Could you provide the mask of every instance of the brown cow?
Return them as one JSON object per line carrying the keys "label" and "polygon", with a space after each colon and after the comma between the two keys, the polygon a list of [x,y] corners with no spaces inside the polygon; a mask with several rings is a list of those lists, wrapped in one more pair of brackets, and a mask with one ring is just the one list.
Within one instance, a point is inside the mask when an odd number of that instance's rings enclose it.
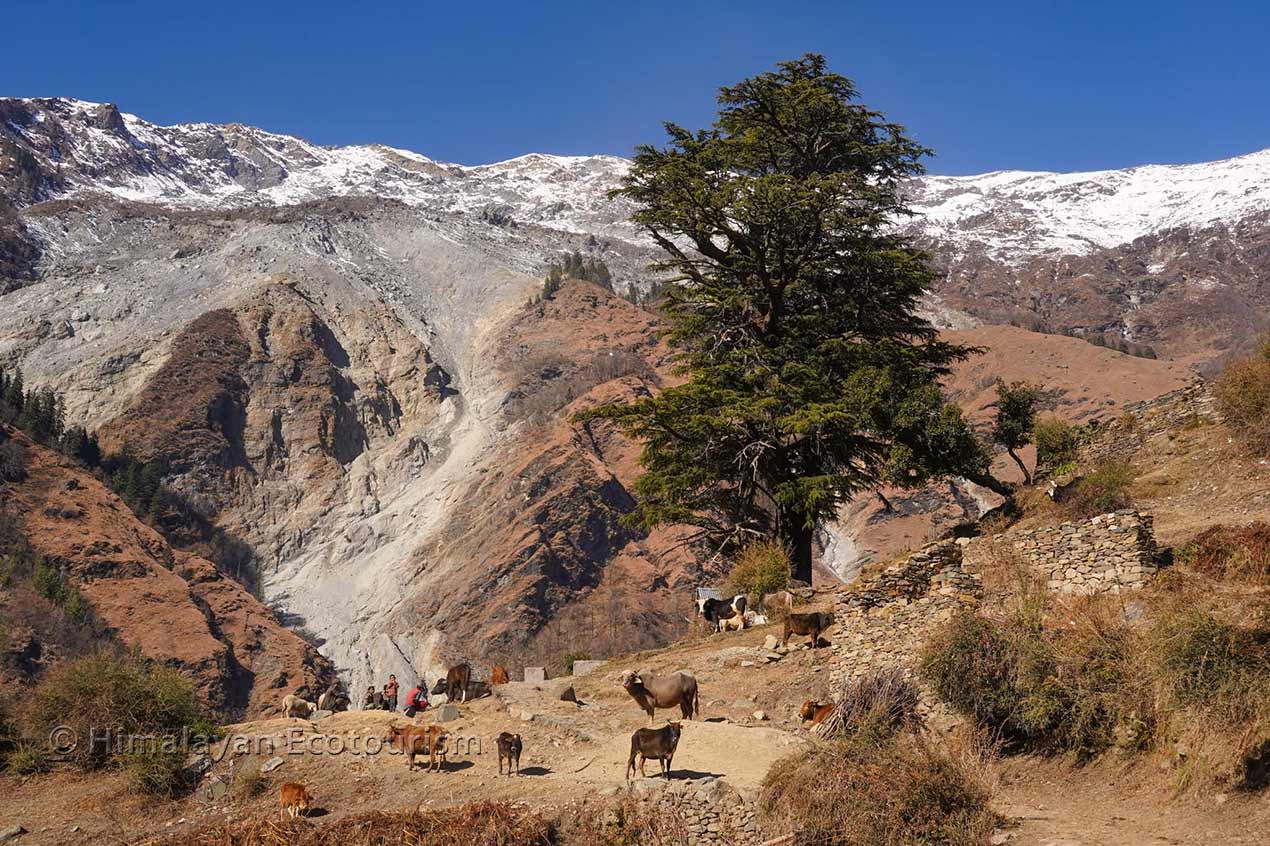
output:
{"label": "brown cow", "polygon": [[400,727],[392,724],[389,729],[388,743],[400,749],[407,757],[409,771],[414,769],[416,755],[427,753],[429,757],[428,771],[443,772],[446,761],[446,744],[448,740],[448,734],[438,725]]}
{"label": "brown cow", "polygon": [[813,728],[819,724],[824,720],[834,711],[835,705],[832,703],[824,703],[814,700],[806,700],[800,709],[799,714],[803,721],[810,721],[810,727]]}
{"label": "brown cow", "polygon": [[507,775],[512,775],[512,764],[515,762],[516,774],[519,775],[519,762],[523,747],[521,735],[508,732],[502,732],[496,738],[499,760],[499,774],[503,773],[503,761],[507,760]]}
{"label": "brown cow", "polygon": [[697,680],[691,673],[680,671],[664,676],[658,676],[648,671],[634,673],[628,672],[623,673],[621,682],[624,689],[650,717],[650,725],[654,720],[655,707],[665,709],[679,706],[683,719],[691,719],[700,711]]}
{"label": "brown cow", "polygon": [[809,613],[792,613],[787,616],[784,622],[783,639],[782,643],[787,647],[789,638],[794,634],[810,636],[810,645],[814,650],[818,645],[821,633],[833,625],[835,619],[831,613],[823,612],[813,612]]}
{"label": "brown cow", "polygon": [[494,665],[491,670],[491,674],[490,681],[491,685],[500,685],[509,683],[510,679],[507,669],[501,665]]}
{"label": "brown cow", "polygon": [[462,701],[466,702],[468,688],[471,682],[471,666],[467,663],[462,663],[448,669],[446,681],[446,690],[447,700],[451,702],[455,701],[457,692],[462,690]]}
{"label": "brown cow", "polygon": [[288,816],[294,818],[302,814],[306,814],[312,802],[311,797],[304,785],[297,783],[283,783],[280,788],[280,819]]}
{"label": "brown cow", "polygon": [[625,776],[628,780],[634,774],[636,757],[640,756],[639,769],[641,777],[645,777],[644,763],[648,759],[658,759],[661,764],[663,776],[668,779],[672,761],[681,733],[681,722],[670,722],[664,727],[657,729],[642,728],[635,731],[631,740],[631,749]]}

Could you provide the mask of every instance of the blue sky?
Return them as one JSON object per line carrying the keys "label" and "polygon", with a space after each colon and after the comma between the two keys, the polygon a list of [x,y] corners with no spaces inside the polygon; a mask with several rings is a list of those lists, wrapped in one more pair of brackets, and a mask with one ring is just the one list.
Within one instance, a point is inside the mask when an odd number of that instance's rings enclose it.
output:
{"label": "blue sky", "polygon": [[1270,4],[1263,2],[1051,2],[1044,0],[1001,2],[692,2],[585,3],[581,2],[355,3],[312,0],[305,3],[55,2],[0,1],[0,17],[7,31],[0,54],[0,96],[70,96],[109,102],[161,124],[199,120],[247,123],[329,144],[381,142],[452,162],[481,163],[529,152],[628,154],[635,143],[661,141],[663,119],[695,128],[710,122],[717,88],[808,51],[824,52],[835,70],[855,79],[866,103],[909,127],[915,137],[938,152],[927,166],[935,173],[968,173],[1007,168],[1073,170],[1216,159],[1270,147]]}

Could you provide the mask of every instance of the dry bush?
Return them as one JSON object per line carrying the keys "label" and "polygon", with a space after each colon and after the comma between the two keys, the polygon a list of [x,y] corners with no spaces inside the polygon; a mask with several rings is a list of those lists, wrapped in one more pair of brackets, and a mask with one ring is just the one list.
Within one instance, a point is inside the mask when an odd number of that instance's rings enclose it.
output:
{"label": "dry bush", "polygon": [[1179,561],[1212,578],[1262,583],[1270,581],[1270,523],[1256,522],[1243,526],[1212,526],[1177,551]]}
{"label": "dry bush", "polygon": [[1063,496],[1062,503],[1063,510],[1069,519],[1080,520],[1129,507],[1132,503],[1130,492],[1135,476],[1132,466],[1124,461],[1112,460],[1099,465],[1086,474]]}
{"label": "dry bush", "polygon": [[825,733],[840,731],[847,734],[866,734],[878,738],[885,738],[904,730],[917,730],[923,724],[918,710],[919,691],[902,668],[893,667],[872,671],[849,684],[838,702]]}
{"label": "dry bush", "polygon": [[1225,421],[1254,453],[1261,455],[1270,454],[1270,336],[1261,340],[1253,354],[1228,366],[1218,378],[1214,387],[1214,394],[1219,412]]}
{"label": "dry bush", "polygon": [[628,796],[616,804],[606,809],[585,809],[564,832],[560,842],[582,846],[689,846],[687,825],[673,813]]}
{"label": "dry bush", "polygon": [[272,815],[262,819],[224,824],[142,841],[147,846],[425,846],[548,846],[554,842],[550,824],[535,813],[506,803],[479,802],[442,810],[415,812],[374,812],[352,815],[327,824],[316,824],[304,819],[278,821]]}
{"label": "dry bush", "polygon": [[1128,623],[1120,597],[1105,596],[1058,600],[1023,595],[998,620],[965,613],[951,620],[924,648],[919,670],[938,696],[1011,752],[1072,753],[1085,759],[1112,747],[1128,750],[1177,747],[1184,764],[1182,782],[1204,780],[1229,787],[1258,788],[1270,785],[1270,607],[1253,597],[1241,599],[1214,591],[1214,584],[1199,575],[1175,574],[1148,596],[1149,616],[1139,624]]}
{"label": "dry bush", "polygon": [[1062,609],[1061,622],[1046,623],[1044,598],[1027,593],[1016,600],[1014,610],[1002,620],[991,620],[966,612],[955,618],[924,647],[920,671],[940,698],[1000,741],[1007,751],[1072,752],[1087,758],[1115,745],[1142,746],[1150,740],[1154,717],[1148,683],[1135,656],[1138,650],[1134,632],[1112,608],[1097,601],[1082,601]]}
{"label": "dry bush", "polygon": [[32,739],[47,738],[56,726],[69,726],[80,742],[67,757],[85,770],[117,765],[125,770],[134,788],[147,793],[174,794],[184,787],[184,753],[177,742],[183,735],[214,734],[215,728],[202,717],[190,679],[179,670],[103,651],[85,657],[62,661],[46,674],[32,692],[21,719],[23,734]]}
{"label": "dry bush", "polygon": [[786,589],[789,583],[791,563],[788,551],[779,541],[772,539],[752,542],[742,550],[729,574],[728,580],[729,592],[733,594],[745,594],[754,598],[756,602],[765,595]]}
{"label": "dry bush", "polygon": [[989,806],[989,796],[972,769],[930,748],[918,734],[903,731],[882,740],[862,733],[817,745],[810,750],[778,761],[764,779],[759,808],[767,830],[798,832],[798,843],[813,846],[848,843],[854,846],[898,846],[912,844],[941,844],[945,846],[977,846],[985,842],[1000,820]]}

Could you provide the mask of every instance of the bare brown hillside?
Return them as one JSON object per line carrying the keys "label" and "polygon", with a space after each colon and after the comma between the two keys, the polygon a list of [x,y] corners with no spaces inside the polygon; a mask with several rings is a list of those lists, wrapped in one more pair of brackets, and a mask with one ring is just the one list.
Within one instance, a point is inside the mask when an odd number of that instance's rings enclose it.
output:
{"label": "bare brown hillside", "polygon": [[0,508],[15,521],[31,549],[60,570],[66,581],[82,595],[110,638],[122,647],[137,647],[146,657],[183,668],[195,680],[199,694],[213,710],[224,715],[258,715],[276,708],[285,693],[317,694],[333,679],[331,666],[312,646],[281,625],[273,612],[207,560],[173,549],[156,531],[139,521],[122,501],[85,469],[15,432],[12,436],[26,448],[30,459],[25,480],[0,484]]}

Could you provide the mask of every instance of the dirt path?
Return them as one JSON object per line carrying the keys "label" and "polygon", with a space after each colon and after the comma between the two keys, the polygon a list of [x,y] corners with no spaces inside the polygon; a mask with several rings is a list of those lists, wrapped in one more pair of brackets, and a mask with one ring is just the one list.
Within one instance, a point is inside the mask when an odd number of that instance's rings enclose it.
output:
{"label": "dirt path", "polygon": [[1009,846],[1238,846],[1262,846],[1270,841],[1270,796],[1236,794],[1190,798],[1173,796],[1162,784],[1161,774],[1143,763],[1133,767],[1117,762],[1106,762],[1075,769],[1061,763],[1025,758],[1007,760],[1000,768],[1000,782],[993,806],[1019,823],[1006,831]]}

